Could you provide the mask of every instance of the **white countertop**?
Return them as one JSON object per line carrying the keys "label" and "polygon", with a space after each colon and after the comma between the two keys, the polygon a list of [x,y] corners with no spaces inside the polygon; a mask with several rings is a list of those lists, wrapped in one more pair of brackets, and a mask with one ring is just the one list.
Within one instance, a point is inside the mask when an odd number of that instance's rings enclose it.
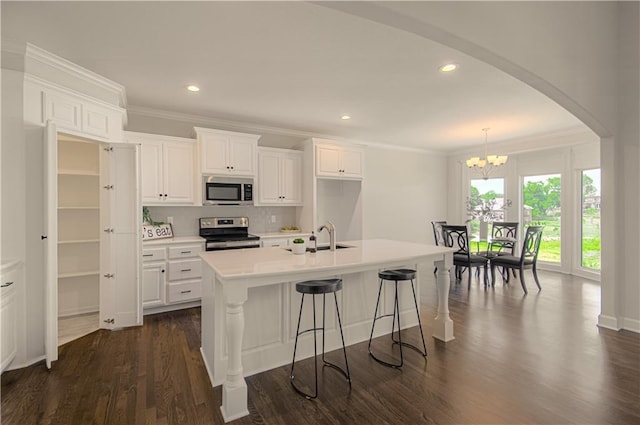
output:
{"label": "white countertop", "polygon": [[328,250],[298,255],[279,247],[204,252],[200,254],[205,263],[212,268],[218,278],[223,281],[240,280],[249,278],[272,277],[320,272],[325,273],[346,273],[359,271],[377,265],[384,267],[394,264],[421,262],[430,257],[443,259],[445,254],[452,253],[454,249],[403,241],[380,239],[368,240],[339,242],[339,244],[352,246],[351,248],[339,249],[333,252]]}
{"label": "white countertop", "polygon": [[163,245],[170,244],[196,243],[204,243],[205,239],[198,236],[179,236],[181,237],[165,238],[161,239],[143,240],[143,246]]}
{"label": "white countertop", "polygon": [[261,233],[249,232],[252,234],[258,236],[262,239],[277,238],[303,237],[307,237],[311,235],[311,232],[305,232],[299,231],[301,232],[275,232]]}

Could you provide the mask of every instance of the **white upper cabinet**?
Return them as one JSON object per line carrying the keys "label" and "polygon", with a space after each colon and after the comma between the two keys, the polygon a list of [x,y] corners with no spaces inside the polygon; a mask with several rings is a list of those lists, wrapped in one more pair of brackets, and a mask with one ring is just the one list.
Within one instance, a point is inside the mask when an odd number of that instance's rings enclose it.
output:
{"label": "white upper cabinet", "polygon": [[191,139],[184,139],[166,136],[162,136],[128,132],[128,142],[141,143],[141,168],[142,190],[142,204],[147,205],[193,205],[195,198],[195,142]]}
{"label": "white upper cabinet", "polygon": [[258,135],[201,128],[194,128],[197,136],[201,167],[199,171],[203,174],[246,177],[254,177],[256,174],[257,152],[257,141],[262,136]]}
{"label": "white upper cabinet", "polygon": [[55,122],[58,128],[70,134],[86,137],[91,137],[112,142],[121,142],[123,135],[123,119],[126,115],[126,110],[71,91],[53,88],[26,78],[25,89],[25,121],[39,125],[43,125],[49,120]]}
{"label": "white upper cabinet", "polygon": [[262,205],[302,205],[302,152],[282,149],[264,148],[258,148],[258,203]]}
{"label": "white upper cabinet", "polygon": [[327,144],[318,144],[316,147],[316,177],[330,177],[344,179],[362,179],[364,166],[364,154],[363,150],[356,148],[344,146]]}

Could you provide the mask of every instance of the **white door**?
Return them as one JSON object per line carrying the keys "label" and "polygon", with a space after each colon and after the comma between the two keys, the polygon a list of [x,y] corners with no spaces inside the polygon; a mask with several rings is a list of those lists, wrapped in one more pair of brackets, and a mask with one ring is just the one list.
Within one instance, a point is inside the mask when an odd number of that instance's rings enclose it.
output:
{"label": "white door", "polygon": [[163,169],[164,202],[169,203],[192,204],[194,200],[194,175],[193,171],[194,159],[194,145],[189,143],[164,143],[163,150]]}
{"label": "white door", "polygon": [[355,150],[351,150],[345,149],[342,153],[342,171],[345,176],[356,177],[362,177],[363,171],[363,152]]}
{"label": "white door", "polygon": [[332,146],[318,146],[316,152],[316,175],[324,175],[335,176],[340,174],[340,165],[341,151],[339,148]]}
{"label": "white door", "polygon": [[235,175],[254,176],[255,172],[254,167],[256,143],[254,141],[236,140],[231,140],[229,144],[229,164],[232,168],[231,173]]}
{"label": "white door", "polygon": [[57,129],[55,123],[48,121],[46,125],[43,141],[44,145],[44,170],[45,218],[43,238],[44,245],[45,275],[45,359],[47,368],[51,368],[52,362],[57,360],[58,356],[58,283],[57,278],[58,274],[57,259],[57,166]]}
{"label": "white door", "polygon": [[160,142],[144,142],[141,146],[141,159],[142,191],[142,202],[146,204],[153,204],[162,202],[164,198],[163,177],[162,173],[163,161],[162,151],[163,144]]}
{"label": "white door", "polygon": [[283,202],[286,203],[302,203],[302,174],[301,170],[302,166],[302,158],[300,155],[286,154],[282,156],[281,163],[281,181],[282,193],[284,197]]}
{"label": "white door", "polygon": [[151,307],[165,304],[165,283],[166,267],[165,262],[146,264],[143,267],[143,271],[142,284],[143,288],[142,297],[143,307]]}
{"label": "white door", "polygon": [[228,162],[229,156],[229,143],[228,138],[222,136],[204,135],[201,143],[202,149],[202,173],[209,174],[229,174],[230,171]]}
{"label": "white door", "polygon": [[259,157],[259,177],[258,181],[259,187],[259,203],[281,203],[280,178],[280,155],[272,152],[260,152]]}
{"label": "white door", "polygon": [[114,187],[109,192],[108,204],[100,207],[108,209],[109,224],[103,223],[104,230],[101,242],[107,252],[103,251],[101,269],[100,298],[100,321],[102,327],[110,329],[139,325],[142,323],[141,305],[141,241],[138,233],[141,226],[141,208],[139,186],[139,152],[136,145],[113,145],[106,159],[108,163],[108,185]]}

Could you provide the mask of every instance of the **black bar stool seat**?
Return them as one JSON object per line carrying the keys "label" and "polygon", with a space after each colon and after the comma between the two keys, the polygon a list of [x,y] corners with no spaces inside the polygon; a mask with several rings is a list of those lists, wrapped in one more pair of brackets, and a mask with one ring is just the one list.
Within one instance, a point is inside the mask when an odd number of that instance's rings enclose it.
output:
{"label": "black bar stool seat", "polygon": [[[427,351],[422,328],[414,283],[416,276],[416,270],[410,269],[392,269],[379,272],[378,276],[380,280],[379,289],[370,338],[368,348],[369,355],[375,360],[383,365],[395,368],[399,368],[403,366],[403,352],[402,347],[405,346],[417,351],[425,357],[427,356]],[[410,281],[414,300],[415,309],[417,316],[423,348],[422,350],[411,344],[402,341],[400,319],[400,312],[398,300],[398,281]],[[371,348],[374,331],[377,320],[386,317],[393,317],[392,331],[391,334],[392,344],[398,344],[400,348],[400,361],[395,363],[388,362],[381,359],[374,354]],[[395,282],[394,301],[394,308],[393,313],[378,315],[379,306],[383,283],[386,282]],[[398,339],[394,339],[396,320],[398,324]]]}
{"label": "black bar stool seat", "polygon": [[[296,291],[302,294],[292,361],[290,376],[290,382],[295,391],[309,399],[315,399],[318,394],[317,345],[316,331],[322,330],[322,356],[323,366],[328,366],[339,371],[346,377],[351,388],[351,381],[347,358],[346,350],[342,328],[336,293],[343,288],[342,279],[328,279],[324,280],[313,280],[296,283]],[[299,335],[312,331],[314,334],[314,352],[315,392],[312,394],[305,392],[296,385],[294,371],[295,361],[298,339]],[[333,293],[341,338],[345,364],[345,369],[335,364],[325,360],[325,340],[324,336],[325,332],[325,295],[328,293]],[[300,325],[304,302],[305,295],[312,295],[313,313],[313,327],[300,332]],[[322,294],[323,298],[322,326],[317,328],[316,321],[315,294]]]}

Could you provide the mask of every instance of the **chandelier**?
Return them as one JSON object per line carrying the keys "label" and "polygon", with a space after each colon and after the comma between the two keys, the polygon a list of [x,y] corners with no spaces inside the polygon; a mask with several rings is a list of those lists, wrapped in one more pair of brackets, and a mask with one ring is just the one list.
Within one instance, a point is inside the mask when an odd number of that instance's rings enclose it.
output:
{"label": "chandelier", "polygon": [[487,146],[488,132],[490,128],[484,128],[481,130],[485,132],[484,154],[484,158],[474,157],[466,160],[466,166],[482,175],[483,179],[487,180],[492,171],[498,167],[505,164],[508,158],[507,155],[487,155]]}

